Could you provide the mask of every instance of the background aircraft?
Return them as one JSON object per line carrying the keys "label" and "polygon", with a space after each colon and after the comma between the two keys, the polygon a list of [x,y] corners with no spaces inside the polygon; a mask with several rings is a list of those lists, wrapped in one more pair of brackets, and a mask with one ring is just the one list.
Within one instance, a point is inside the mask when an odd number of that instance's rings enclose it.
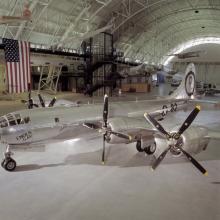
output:
{"label": "background aircraft", "polygon": [[203,51],[190,51],[192,52],[187,52],[183,53],[171,54],[167,56],[175,56],[180,59],[183,59],[195,57],[200,57],[200,54],[205,52]]}
{"label": "background aircraft", "polygon": [[26,21],[31,21],[31,11],[29,9],[29,5],[27,4],[25,4],[24,8],[23,15],[19,16],[0,16],[0,24],[5,24],[18,23]]}
{"label": "background aircraft", "polygon": [[144,63],[139,65],[138,66],[126,68],[120,71],[119,74],[124,77],[140,75],[140,76],[144,76],[148,75],[149,76],[155,74],[162,74],[163,76],[174,77],[172,76],[178,72],[178,71],[168,66],[161,65],[147,64]]}

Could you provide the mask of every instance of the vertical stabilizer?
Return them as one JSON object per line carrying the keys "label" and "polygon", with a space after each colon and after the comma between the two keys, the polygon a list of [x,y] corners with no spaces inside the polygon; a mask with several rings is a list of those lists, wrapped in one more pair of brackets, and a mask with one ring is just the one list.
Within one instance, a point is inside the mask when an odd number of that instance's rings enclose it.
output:
{"label": "vertical stabilizer", "polygon": [[196,76],[195,65],[192,63],[191,63],[187,66],[184,77],[181,82],[179,86],[169,97],[169,98],[174,99],[190,99],[194,98],[196,91]]}

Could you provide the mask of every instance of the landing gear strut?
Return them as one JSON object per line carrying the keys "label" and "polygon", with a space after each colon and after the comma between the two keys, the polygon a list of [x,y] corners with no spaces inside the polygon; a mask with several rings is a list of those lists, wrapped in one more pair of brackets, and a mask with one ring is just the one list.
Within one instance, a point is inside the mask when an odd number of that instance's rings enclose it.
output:
{"label": "landing gear strut", "polygon": [[16,167],[16,161],[10,156],[13,154],[10,150],[10,146],[8,145],[5,153],[4,154],[4,158],[1,163],[1,165],[5,170],[10,171],[14,171]]}
{"label": "landing gear strut", "polygon": [[149,155],[153,154],[155,152],[156,148],[156,144],[154,141],[152,144],[145,146],[147,147],[143,146],[142,147],[142,143],[141,140],[137,140],[136,147],[137,151],[140,152],[144,152]]}

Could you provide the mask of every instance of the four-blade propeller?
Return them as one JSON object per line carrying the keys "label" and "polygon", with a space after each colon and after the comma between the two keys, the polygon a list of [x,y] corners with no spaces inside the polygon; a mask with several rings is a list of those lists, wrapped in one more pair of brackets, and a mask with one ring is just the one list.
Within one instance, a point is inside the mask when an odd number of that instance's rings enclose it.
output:
{"label": "four-blade propeller", "polygon": [[200,110],[200,106],[196,106],[181,126],[177,132],[174,132],[170,133],[165,130],[161,124],[157,121],[150,115],[146,113],[144,115],[147,121],[151,123],[165,138],[168,142],[168,146],[160,155],[155,161],[152,166],[152,169],[155,170],[165,157],[168,152],[172,149],[176,150],[176,149],[184,154],[189,161],[201,172],[205,175],[209,174],[207,172],[198,161],[197,161],[188,153],[182,149],[182,140],[181,136],[185,130],[189,127],[196,117]]}
{"label": "four-blade propeller", "polygon": [[31,98],[31,91],[29,88],[28,95],[28,100],[21,100],[22,103],[27,103],[28,109],[32,109],[34,107],[38,107],[36,108],[40,107],[32,101],[34,100]]}
{"label": "four-blade propeller", "polygon": [[129,141],[131,141],[131,136],[118,132],[113,131],[109,126],[108,128],[108,115],[109,111],[108,102],[108,96],[106,95],[104,96],[104,100],[103,117],[103,125],[101,129],[101,132],[103,132],[103,140],[102,157],[102,162],[104,165],[105,161],[105,143],[110,135],[114,135],[121,138],[125,139]]}

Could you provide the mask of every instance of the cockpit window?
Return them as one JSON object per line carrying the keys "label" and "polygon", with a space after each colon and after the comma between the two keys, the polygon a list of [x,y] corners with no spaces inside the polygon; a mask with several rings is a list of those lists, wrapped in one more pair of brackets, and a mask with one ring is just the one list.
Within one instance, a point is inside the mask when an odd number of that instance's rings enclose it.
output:
{"label": "cockpit window", "polygon": [[24,124],[24,122],[21,118],[20,114],[15,114],[15,117],[17,121],[17,124]]}
{"label": "cockpit window", "polygon": [[0,117],[0,126],[1,128],[6,127],[8,126],[8,122],[7,121],[4,117]]}
{"label": "cockpit window", "polygon": [[7,114],[6,116],[8,120],[10,126],[16,125],[17,123],[17,122],[14,115],[12,114]]}
{"label": "cockpit window", "polygon": [[24,117],[24,123],[29,123],[30,121],[30,117]]}
{"label": "cockpit window", "polygon": [[4,116],[0,117],[0,127],[2,128],[4,127],[17,125],[21,124],[25,124],[30,122],[30,117],[26,116],[28,117],[21,118],[21,115],[20,114],[16,114],[10,113]]}

